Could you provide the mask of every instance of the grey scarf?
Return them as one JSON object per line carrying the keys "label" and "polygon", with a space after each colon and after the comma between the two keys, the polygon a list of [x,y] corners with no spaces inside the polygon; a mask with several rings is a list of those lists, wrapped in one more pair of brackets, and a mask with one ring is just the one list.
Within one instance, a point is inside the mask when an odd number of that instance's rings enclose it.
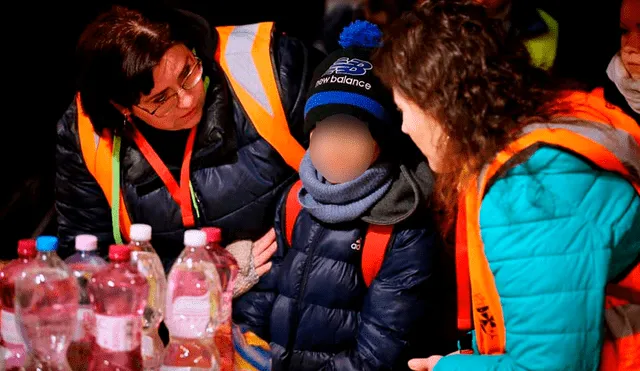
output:
{"label": "grey scarf", "polygon": [[355,180],[340,184],[331,184],[321,175],[313,165],[307,151],[304,157],[299,170],[300,176],[303,186],[298,196],[301,205],[313,216],[326,223],[338,223],[356,220],[377,203],[384,195],[392,184],[392,169],[391,164],[384,162],[376,163]]}

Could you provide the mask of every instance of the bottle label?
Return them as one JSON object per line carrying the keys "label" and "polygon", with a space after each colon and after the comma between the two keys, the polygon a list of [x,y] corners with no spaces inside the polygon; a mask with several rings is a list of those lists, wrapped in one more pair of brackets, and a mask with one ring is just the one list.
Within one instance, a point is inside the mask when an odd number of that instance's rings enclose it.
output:
{"label": "bottle label", "polygon": [[147,335],[143,335],[142,340],[142,356],[146,358],[152,357],[154,354],[154,343],[153,338]]}
{"label": "bottle label", "polygon": [[85,307],[79,307],[77,313],[77,320],[76,327],[74,335],[74,341],[79,341],[84,339],[85,337],[89,337],[92,332],[92,325],[94,314],[92,309]]}
{"label": "bottle label", "polygon": [[5,310],[1,310],[1,333],[3,341],[9,344],[24,345],[24,342],[20,333],[16,319],[15,314]]}
{"label": "bottle label", "polygon": [[125,352],[132,351],[140,346],[142,322],[140,318],[134,315],[124,316],[111,316],[95,314],[96,322],[96,342],[101,348],[115,352]]}
{"label": "bottle label", "polygon": [[178,331],[174,331],[178,337],[194,338],[198,338],[204,334],[211,319],[211,298],[208,292],[200,296],[182,296],[174,299],[172,310],[172,319],[177,322]]}

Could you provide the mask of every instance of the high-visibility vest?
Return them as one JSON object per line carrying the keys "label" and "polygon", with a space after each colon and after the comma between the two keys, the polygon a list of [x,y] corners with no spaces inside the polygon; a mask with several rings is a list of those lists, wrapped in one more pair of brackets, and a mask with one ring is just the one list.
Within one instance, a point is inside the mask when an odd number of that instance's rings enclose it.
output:
{"label": "high-visibility vest", "polygon": [[[231,88],[259,135],[269,143],[281,156],[287,164],[297,171],[305,150],[290,133],[286,115],[281,100],[277,81],[276,68],[273,64],[271,48],[274,26],[272,22],[245,25],[216,27],[219,37],[215,58],[223,70]],[[78,93],[76,99],[78,118],[78,127],[81,150],[88,169],[100,186],[111,208],[113,237],[116,243],[122,243],[123,237],[127,240],[131,223],[121,191],[119,166],[121,138],[112,134],[108,129],[99,134],[95,133],[92,123],[82,109],[81,98]]]}
{"label": "high-visibility vest", "polygon": [[[609,104],[598,94],[574,92],[562,100],[572,108],[570,114],[551,123],[526,125],[523,129],[522,135],[496,156],[493,161],[484,167],[477,178],[460,197],[456,235],[456,249],[458,296],[458,327],[462,330],[469,329],[473,323],[479,353],[488,355],[505,354],[506,332],[502,309],[494,278],[485,254],[480,230],[479,217],[482,200],[493,180],[508,168],[511,160],[520,153],[539,145],[548,145],[568,150],[585,158],[602,169],[620,174],[632,184],[640,195],[640,184],[637,177],[640,172],[640,129],[633,119],[626,115],[618,108]],[[601,362],[601,370],[640,370],[640,317],[636,315],[640,307],[640,263],[629,262],[631,270],[619,281],[609,283],[606,288],[605,319],[606,330]]]}
{"label": "high-visibility vest", "polygon": [[547,26],[548,30],[546,33],[529,39],[524,40],[524,44],[530,56],[531,61],[531,65],[544,70],[550,70],[553,66],[556,58],[559,38],[559,26],[557,21],[547,13],[540,9],[536,9],[538,13]]}

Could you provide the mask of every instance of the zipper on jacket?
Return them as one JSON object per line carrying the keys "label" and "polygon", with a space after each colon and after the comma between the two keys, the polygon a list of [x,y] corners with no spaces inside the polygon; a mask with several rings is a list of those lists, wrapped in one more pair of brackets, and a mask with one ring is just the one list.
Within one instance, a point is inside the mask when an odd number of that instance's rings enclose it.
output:
{"label": "zipper on jacket", "polygon": [[310,241],[311,245],[308,251],[304,264],[302,280],[298,294],[296,309],[289,336],[289,343],[286,349],[286,351],[289,355],[286,362],[286,369],[289,369],[290,364],[297,332],[300,320],[302,307],[303,303],[302,299],[306,288],[310,272],[310,266],[313,259],[316,247],[316,243],[322,235],[324,230],[321,228],[317,228],[319,229],[314,238]]}

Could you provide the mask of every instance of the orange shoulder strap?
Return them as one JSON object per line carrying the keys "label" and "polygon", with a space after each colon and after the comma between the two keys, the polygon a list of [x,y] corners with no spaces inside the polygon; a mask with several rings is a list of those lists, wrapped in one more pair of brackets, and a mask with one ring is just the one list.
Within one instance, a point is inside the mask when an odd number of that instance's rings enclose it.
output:
{"label": "orange shoulder strap", "polygon": [[361,266],[365,284],[369,287],[377,275],[381,268],[387,248],[392,236],[393,226],[387,225],[374,225],[372,224],[368,226],[363,245]]}
{"label": "orange shoulder strap", "polygon": [[280,154],[287,164],[297,171],[305,151],[291,134],[279,92],[275,66],[273,65],[271,48],[273,28],[273,22],[265,22],[240,26],[234,26],[216,27],[219,39],[216,57],[223,69],[233,91],[259,134]]}
{"label": "orange shoulder strap", "polygon": [[500,300],[495,284],[494,278],[485,255],[480,232],[479,219],[480,205],[490,183],[515,155],[526,149],[538,144],[544,144],[569,150],[589,160],[602,169],[617,173],[629,180],[640,195],[640,185],[631,174],[640,174],[640,129],[627,115],[620,115],[613,109],[604,107],[603,100],[589,94],[571,96],[573,107],[578,107],[572,121],[559,121],[547,124],[533,124],[525,127],[522,136],[513,142],[495,157],[494,161],[484,168],[477,182],[472,181],[464,196],[464,204],[466,215],[466,233],[473,314],[473,320],[478,348],[481,354],[503,354],[505,350],[506,333]]}
{"label": "orange shoulder strap", "polygon": [[293,239],[293,232],[296,220],[302,209],[302,205],[300,203],[298,199],[298,195],[302,187],[302,183],[300,179],[293,184],[289,190],[285,203],[285,215],[284,219],[285,227],[285,234],[287,242],[291,246]]}
{"label": "orange shoulder strap", "polygon": [[[392,236],[393,226],[373,225],[369,225],[364,240],[364,245],[362,249],[361,267],[365,283],[369,287],[381,268],[388,245]],[[285,223],[285,233],[287,242],[291,248],[293,238],[293,232],[296,220],[302,209],[302,206],[298,199],[298,195],[302,187],[302,183],[299,179],[289,190],[285,203],[285,213],[284,217]]]}
{"label": "orange shoulder strap", "polygon": [[[125,206],[120,187],[119,174],[113,177],[113,165],[114,161],[119,161],[119,148],[120,142],[119,138],[114,138],[109,131],[104,131],[101,135],[97,135],[89,118],[83,110],[81,100],[79,94],[76,95],[77,117],[80,146],[83,157],[88,170],[95,179],[102,190],[111,208],[112,226],[112,231],[115,243],[123,243],[122,235],[126,240],[130,239],[128,235],[131,224],[131,220]],[[114,199],[119,207],[114,207]],[[114,156],[114,152],[118,152],[118,156]],[[118,151],[113,151],[115,147]]]}

